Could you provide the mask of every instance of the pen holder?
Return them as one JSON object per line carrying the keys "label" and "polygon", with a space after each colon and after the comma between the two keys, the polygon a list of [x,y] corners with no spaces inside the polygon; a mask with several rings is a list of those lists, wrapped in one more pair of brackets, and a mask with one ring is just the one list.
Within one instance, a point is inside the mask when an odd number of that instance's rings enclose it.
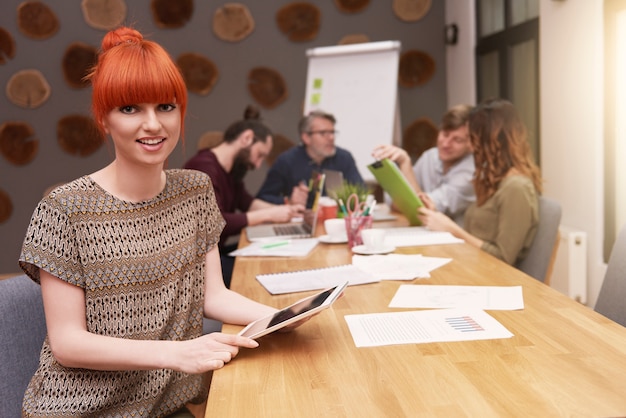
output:
{"label": "pen holder", "polygon": [[367,216],[346,216],[344,217],[348,242],[348,247],[351,248],[358,245],[362,245],[363,243],[361,232],[364,229],[368,229],[372,227],[373,216],[369,215]]}

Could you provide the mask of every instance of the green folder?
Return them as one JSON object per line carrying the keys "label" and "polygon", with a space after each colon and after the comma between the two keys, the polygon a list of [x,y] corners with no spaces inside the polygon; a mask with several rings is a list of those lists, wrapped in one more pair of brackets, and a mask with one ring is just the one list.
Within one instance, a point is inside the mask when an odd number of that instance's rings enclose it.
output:
{"label": "green folder", "polygon": [[421,222],[417,217],[417,209],[424,205],[395,163],[388,159],[384,159],[375,162],[367,166],[385,192],[389,194],[392,199],[394,204],[406,217],[412,226],[420,226]]}

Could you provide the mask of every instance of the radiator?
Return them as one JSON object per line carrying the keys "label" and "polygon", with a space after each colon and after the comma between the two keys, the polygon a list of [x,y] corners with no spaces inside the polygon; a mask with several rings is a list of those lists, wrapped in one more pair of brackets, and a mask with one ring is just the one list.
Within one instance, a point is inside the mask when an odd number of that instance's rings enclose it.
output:
{"label": "radiator", "polygon": [[587,304],[587,236],[586,232],[565,226],[560,226],[559,230],[560,234],[560,241],[550,281],[550,286],[569,297],[583,304]]}

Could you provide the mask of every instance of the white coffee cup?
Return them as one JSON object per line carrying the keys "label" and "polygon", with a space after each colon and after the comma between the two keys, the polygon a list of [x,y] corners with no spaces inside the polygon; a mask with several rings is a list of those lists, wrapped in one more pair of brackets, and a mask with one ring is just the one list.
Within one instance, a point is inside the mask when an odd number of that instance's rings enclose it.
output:
{"label": "white coffee cup", "polygon": [[345,220],[340,218],[333,218],[324,220],[324,226],[326,233],[330,238],[330,239],[338,241],[347,239],[346,227]]}
{"label": "white coffee cup", "polygon": [[363,243],[367,251],[380,251],[384,249],[385,243],[385,231],[382,229],[372,228],[367,229],[363,229],[361,232]]}

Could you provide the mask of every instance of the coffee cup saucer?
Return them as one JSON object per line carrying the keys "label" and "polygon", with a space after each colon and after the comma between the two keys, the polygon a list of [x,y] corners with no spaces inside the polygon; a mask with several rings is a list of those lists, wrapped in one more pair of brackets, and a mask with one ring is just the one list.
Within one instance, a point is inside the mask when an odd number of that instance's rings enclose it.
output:
{"label": "coffee cup saucer", "polygon": [[318,236],[319,241],[323,243],[332,244],[342,244],[347,242],[347,236],[331,237],[333,236],[327,235],[323,235],[319,237]]}
{"label": "coffee cup saucer", "polygon": [[392,252],[397,248],[395,247],[390,245],[386,245],[384,246],[380,249],[376,250],[372,250],[368,249],[365,245],[360,245],[352,247],[352,252],[362,255],[366,255],[387,254]]}

